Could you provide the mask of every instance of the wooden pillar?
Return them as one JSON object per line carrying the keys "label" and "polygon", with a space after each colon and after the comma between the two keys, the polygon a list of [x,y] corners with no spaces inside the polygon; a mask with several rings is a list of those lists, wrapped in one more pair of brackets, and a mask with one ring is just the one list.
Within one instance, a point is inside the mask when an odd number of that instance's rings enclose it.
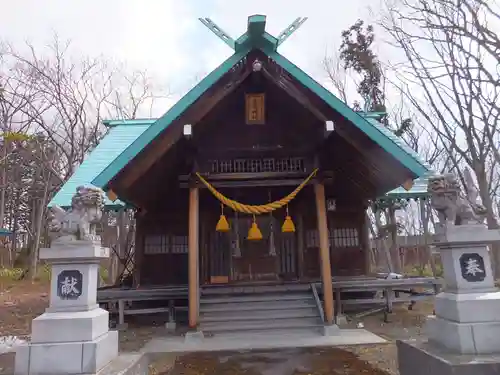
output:
{"label": "wooden pillar", "polygon": [[114,264],[114,275],[113,279],[115,284],[120,281],[118,279],[124,270],[124,263],[128,257],[127,256],[126,242],[127,234],[126,229],[127,213],[125,208],[123,208],[118,212],[117,223],[117,233],[116,252],[115,256],[113,260]]}
{"label": "wooden pillar", "polygon": [[327,324],[333,324],[333,314],[334,310],[333,293],[329,244],[326,205],[325,191],[323,183],[318,182],[314,185],[315,191],[315,195],[317,215],[317,221],[319,237],[319,244],[321,269],[323,288],[324,309],[325,315],[325,320]]}
{"label": "wooden pillar", "polygon": [[199,309],[199,189],[196,187],[191,187],[189,194],[189,218],[188,247],[189,279],[188,283],[189,315],[189,328],[196,328],[198,323]]}

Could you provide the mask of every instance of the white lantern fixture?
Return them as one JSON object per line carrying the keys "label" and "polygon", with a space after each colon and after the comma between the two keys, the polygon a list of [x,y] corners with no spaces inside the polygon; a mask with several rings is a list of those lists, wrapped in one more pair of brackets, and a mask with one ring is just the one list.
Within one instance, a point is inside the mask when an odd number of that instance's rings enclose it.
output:
{"label": "white lantern fixture", "polygon": [[183,128],[183,135],[186,137],[191,137],[192,135],[192,125],[190,124],[185,124]]}
{"label": "white lantern fixture", "polygon": [[333,121],[329,120],[328,120],[324,122],[326,123],[325,124],[326,132],[331,132],[335,130],[335,126]]}
{"label": "white lantern fixture", "polygon": [[255,59],[255,60],[252,65],[253,72],[259,72],[261,71],[263,66],[262,62],[258,59]]}

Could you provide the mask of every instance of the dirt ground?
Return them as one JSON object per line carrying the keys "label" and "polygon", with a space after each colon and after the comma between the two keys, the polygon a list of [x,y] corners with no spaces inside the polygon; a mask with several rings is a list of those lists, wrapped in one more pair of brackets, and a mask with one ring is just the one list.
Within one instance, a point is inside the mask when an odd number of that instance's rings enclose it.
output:
{"label": "dirt ground", "polygon": [[[178,357],[166,354],[151,365],[151,374],[160,375],[222,375],[226,374],[239,375],[317,375],[350,374],[398,375],[395,339],[423,338],[421,329],[427,315],[432,314],[432,301],[418,303],[411,312],[404,306],[398,306],[390,318],[390,323],[384,323],[381,313],[360,319],[365,328],[389,340],[388,344],[332,348],[288,349],[289,350],[228,353],[193,353]],[[0,336],[18,336],[26,339],[30,332],[30,324],[32,319],[42,313],[48,304],[48,285],[28,282],[5,283],[0,280]],[[144,324],[140,322],[130,323],[128,330],[120,334],[120,351],[137,351],[154,336],[166,334],[162,328],[163,322],[153,319]],[[13,374],[14,353],[0,355],[0,375]],[[359,321],[353,321],[348,324],[354,328]]]}
{"label": "dirt ground", "polygon": [[395,340],[400,339],[424,339],[422,329],[426,316],[433,313],[433,301],[419,302],[410,312],[405,305],[397,306],[389,317],[390,323],[384,323],[381,313],[354,320],[348,324],[349,328],[355,328],[359,322],[363,322],[364,328],[381,336],[388,340],[388,344],[369,345],[329,348],[290,349],[274,351],[264,351],[229,353],[192,353],[178,358],[170,372],[156,372],[160,375],[223,375],[227,374],[238,375],[339,375],[371,374],[376,375],[399,375],[397,367],[397,354]]}

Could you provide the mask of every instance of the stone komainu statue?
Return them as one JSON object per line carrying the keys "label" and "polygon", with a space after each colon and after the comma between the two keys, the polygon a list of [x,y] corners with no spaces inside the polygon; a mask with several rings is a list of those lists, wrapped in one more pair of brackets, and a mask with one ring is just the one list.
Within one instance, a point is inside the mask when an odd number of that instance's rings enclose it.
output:
{"label": "stone komainu statue", "polygon": [[451,173],[430,177],[428,181],[428,191],[431,197],[431,205],[437,211],[440,224],[445,225],[461,225],[475,223],[483,223],[486,213],[486,209],[478,200],[478,192],[475,186],[471,175],[469,169],[465,169],[464,174],[466,186],[466,196],[462,192],[457,177]]}
{"label": "stone komainu statue", "polygon": [[49,235],[52,241],[62,241],[87,240],[94,241],[99,240],[95,230],[95,225],[101,221],[104,204],[104,193],[100,188],[79,186],[76,190],[76,192],[72,199],[71,208],[67,211],[58,206],[51,207],[48,214],[48,225]]}

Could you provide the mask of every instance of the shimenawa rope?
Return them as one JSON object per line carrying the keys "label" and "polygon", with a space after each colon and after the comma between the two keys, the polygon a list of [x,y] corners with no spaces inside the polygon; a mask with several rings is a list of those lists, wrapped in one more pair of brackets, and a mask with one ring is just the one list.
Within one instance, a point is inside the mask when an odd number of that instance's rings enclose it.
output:
{"label": "shimenawa rope", "polygon": [[262,205],[247,205],[228,198],[215,189],[209,182],[198,173],[195,173],[200,180],[215,197],[222,203],[235,211],[243,213],[257,215],[271,212],[276,210],[285,206],[296,197],[296,196],[317,173],[318,169],[314,169],[312,173],[293,191],[282,199]]}

